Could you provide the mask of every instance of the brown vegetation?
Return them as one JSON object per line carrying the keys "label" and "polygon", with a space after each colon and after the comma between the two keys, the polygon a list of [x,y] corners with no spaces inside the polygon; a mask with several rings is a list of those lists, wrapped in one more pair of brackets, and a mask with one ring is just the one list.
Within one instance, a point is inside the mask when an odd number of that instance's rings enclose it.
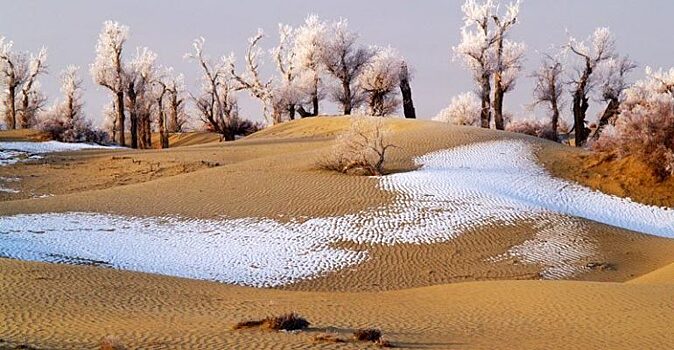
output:
{"label": "brown vegetation", "polygon": [[306,319],[293,312],[278,316],[268,317],[261,320],[248,320],[240,322],[234,325],[232,329],[237,330],[251,328],[257,328],[281,331],[279,330],[290,331],[306,329],[311,324]]}

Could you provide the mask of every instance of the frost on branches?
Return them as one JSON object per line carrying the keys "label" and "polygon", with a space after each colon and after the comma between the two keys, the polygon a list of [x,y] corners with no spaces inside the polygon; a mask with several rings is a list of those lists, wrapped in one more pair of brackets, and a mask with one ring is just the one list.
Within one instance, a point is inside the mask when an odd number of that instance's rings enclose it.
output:
{"label": "frost on branches", "polygon": [[453,97],[449,106],[438,113],[432,120],[449,123],[454,125],[473,126],[480,126],[481,106],[481,102],[474,92],[467,92],[454,97]]}
{"label": "frost on branches", "polygon": [[656,71],[646,68],[646,79],[637,82],[624,92],[625,96],[620,106],[620,115],[614,125],[608,125],[592,147],[597,150],[613,153],[620,157],[633,156],[641,160],[652,169],[654,175],[663,180],[674,174],[674,68],[667,71],[660,70]]}
{"label": "frost on branches", "polygon": [[[481,1],[473,0],[467,0],[462,7],[464,15],[464,25],[461,30],[461,40],[459,44],[452,48],[456,59],[460,60],[471,73],[478,88],[481,102],[481,112],[480,123],[482,127],[489,128],[493,111],[496,129],[504,129],[503,110],[503,103],[505,94],[513,89],[516,79],[520,75],[525,48],[524,44],[511,41],[507,38],[510,30],[517,22],[520,5],[519,1],[506,5],[504,14],[499,12],[500,8],[499,4],[492,0]],[[492,106],[492,77],[494,94]]]}
{"label": "frost on branches", "polygon": [[235,140],[235,132],[236,126],[239,122],[238,109],[238,104],[233,86],[234,83],[231,72],[233,65],[230,57],[222,57],[218,62],[213,62],[204,52],[205,38],[198,38],[193,43],[193,52],[187,54],[186,57],[190,58],[196,62],[200,67],[202,72],[200,93],[193,98],[198,112],[202,120],[209,130],[221,134],[226,141]]}
{"label": "frost on branches", "polygon": [[398,90],[400,82],[400,71],[403,61],[395,49],[390,47],[375,49],[376,53],[365,67],[359,78],[359,83],[365,94],[368,107],[368,114],[374,116],[383,116],[395,113],[401,102],[398,94]]}
{"label": "frost on branches", "polygon": [[4,37],[0,35],[0,103],[2,108],[5,126],[9,129],[33,127],[36,122],[36,116],[44,106],[46,99],[40,91],[39,75],[46,74],[47,49],[43,48],[36,55],[13,50],[13,41],[9,41]]}
{"label": "frost on branches", "polygon": [[51,138],[58,141],[67,142],[90,142],[102,144],[109,142],[107,133],[93,128],[90,122],[84,116],[83,111],[82,90],[81,91],[82,81],[79,75],[79,67],[71,65],[61,72],[61,92],[64,98],[45,112],[38,127],[42,130],[50,134]]}
{"label": "frost on branches", "polygon": [[94,83],[102,86],[109,90],[114,96],[114,108],[116,115],[114,126],[117,128],[114,134],[118,137],[117,142],[124,147],[125,144],[125,124],[124,101],[124,69],[122,59],[122,54],[123,46],[128,38],[129,32],[129,28],[114,21],[105,21],[96,46],[96,56],[94,62],[91,66],[90,70]]}

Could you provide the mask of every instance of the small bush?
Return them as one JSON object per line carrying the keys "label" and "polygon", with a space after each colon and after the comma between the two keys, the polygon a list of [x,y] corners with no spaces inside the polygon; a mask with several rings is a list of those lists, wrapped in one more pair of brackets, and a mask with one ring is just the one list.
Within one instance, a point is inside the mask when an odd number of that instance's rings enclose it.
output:
{"label": "small bush", "polygon": [[482,108],[480,98],[474,93],[469,92],[458,95],[452,98],[450,105],[446,108],[440,111],[432,120],[449,123],[454,125],[473,126],[479,126]]}
{"label": "small bush", "polygon": [[40,130],[47,132],[52,139],[63,142],[84,142],[102,144],[108,144],[110,141],[109,135],[104,131],[93,128],[90,122],[85,120],[61,118],[54,116],[49,116],[42,120],[38,127]]}
{"label": "small bush", "polygon": [[519,120],[515,120],[509,123],[506,128],[506,131],[524,134],[532,136],[550,140],[557,141],[557,132],[553,131],[551,125],[547,122],[535,119],[523,119]]}
{"label": "small bush", "polygon": [[100,345],[100,350],[126,350],[126,348],[118,338],[113,336],[107,336],[101,340]]}
{"label": "small bush", "polygon": [[322,169],[335,171],[343,173],[361,175],[383,175],[387,151],[391,148],[396,146],[387,141],[387,133],[384,128],[382,118],[374,117],[355,117],[352,121],[349,131],[339,136],[334,147],[331,154],[323,160],[318,163],[318,167]]}
{"label": "small bush", "polygon": [[310,324],[307,320],[295,313],[289,313],[274,317],[270,317],[260,320],[250,320],[237,323],[233,328],[236,330],[250,328],[258,328],[274,330],[282,330],[289,331],[306,329]]}
{"label": "small bush", "polygon": [[368,328],[370,329],[357,329],[354,333],[354,338],[359,341],[365,341],[376,342],[380,341],[382,336],[382,332],[380,330],[372,328]]}

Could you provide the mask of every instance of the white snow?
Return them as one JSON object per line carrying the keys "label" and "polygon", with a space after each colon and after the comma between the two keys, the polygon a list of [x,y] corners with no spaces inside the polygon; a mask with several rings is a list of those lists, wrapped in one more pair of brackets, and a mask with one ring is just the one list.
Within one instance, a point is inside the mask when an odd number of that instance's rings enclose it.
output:
{"label": "white snow", "polygon": [[34,154],[39,154],[82,150],[87,149],[103,149],[120,148],[113,146],[104,146],[95,144],[79,143],[67,143],[56,141],[47,141],[43,142],[0,142],[0,150],[10,150]]}
{"label": "white snow", "polygon": [[585,238],[581,217],[628,229],[674,238],[674,210],[643,205],[594,191],[564,180],[554,178],[537,164],[531,145],[521,141],[496,141],[470,145],[432,153],[419,158],[420,169],[379,178],[382,189],[397,192],[397,198],[392,204],[350,215],[309,219],[284,223],[271,219],[252,218],[242,219],[195,220],[176,218],[141,218],[89,213],[31,214],[0,217],[0,256],[43,261],[102,264],[117,268],[212,280],[254,286],[279,286],[358,264],[367,259],[367,253],[335,248],[335,242],[348,241],[370,244],[430,243],[447,241],[468,230],[484,225],[512,224],[522,220],[539,220],[540,224],[532,239],[507,251],[506,256],[518,257],[524,262],[544,265],[543,278],[566,278],[582,270],[579,264],[595,252],[596,246]]}
{"label": "white snow", "polygon": [[43,158],[42,154],[60,152],[85,150],[88,149],[117,149],[121,147],[113,146],[103,146],[94,144],[76,143],[67,143],[55,141],[35,142],[15,142],[0,142],[0,166],[10,165],[30,159],[39,159]]}

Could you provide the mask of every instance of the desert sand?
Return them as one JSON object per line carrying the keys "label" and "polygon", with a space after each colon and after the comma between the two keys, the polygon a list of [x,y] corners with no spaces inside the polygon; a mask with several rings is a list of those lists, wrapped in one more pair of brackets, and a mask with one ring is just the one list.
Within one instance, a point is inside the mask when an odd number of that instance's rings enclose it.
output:
{"label": "desert sand", "polygon": [[[674,240],[632,231],[581,218],[564,216],[569,235],[576,226],[584,228],[580,243],[594,247],[591,253],[573,261],[579,272],[560,279],[545,276],[546,264],[503,255],[535,238],[542,228],[535,218],[504,224],[475,225],[451,240],[426,244],[407,243],[390,245],[346,241],[335,243],[336,248],[367,252],[368,259],[354,266],[269,289],[247,287],[99,267],[63,265],[0,259],[0,339],[0,348],[27,345],[39,348],[94,349],[102,337],[113,335],[132,349],[215,348],[363,348],[363,344],[313,344],[313,335],[332,331],[347,337],[354,328],[377,327],[398,348],[475,349],[574,349],[605,348],[610,349],[665,348],[674,342],[674,268]],[[0,168],[0,177],[21,179],[7,184],[19,192],[0,192],[0,216],[36,213],[88,212],[143,217],[173,216],[207,220],[221,218],[267,218],[282,222],[354,214],[395,203],[395,192],[382,190],[376,178],[341,175],[318,169],[316,163],[330,153],[335,136],[350,126],[348,117],[321,117],[285,123],[231,143],[221,143],[210,134],[174,135],[171,150],[90,150],[49,154],[42,159]],[[386,169],[396,174],[416,169],[415,158],[431,152],[488,141],[522,140],[534,148],[539,161],[551,174],[619,197],[630,197],[642,203],[671,206],[672,182],[654,183],[626,176],[608,177],[607,172],[628,167],[638,174],[640,165],[607,160],[588,166],[570,166],[593,157],[588,153],[530,137],[468,127],[455,127],[433,122],[393,119],[386,121],[395,145]],[[309,331],[291,334],[255,330],[231,331],[233,323],[295,310],[313,323]],[[0,140],[21,140],[21,135],[0,135]],[[562,227],[553,229],[557,234],[568,234]]]}

